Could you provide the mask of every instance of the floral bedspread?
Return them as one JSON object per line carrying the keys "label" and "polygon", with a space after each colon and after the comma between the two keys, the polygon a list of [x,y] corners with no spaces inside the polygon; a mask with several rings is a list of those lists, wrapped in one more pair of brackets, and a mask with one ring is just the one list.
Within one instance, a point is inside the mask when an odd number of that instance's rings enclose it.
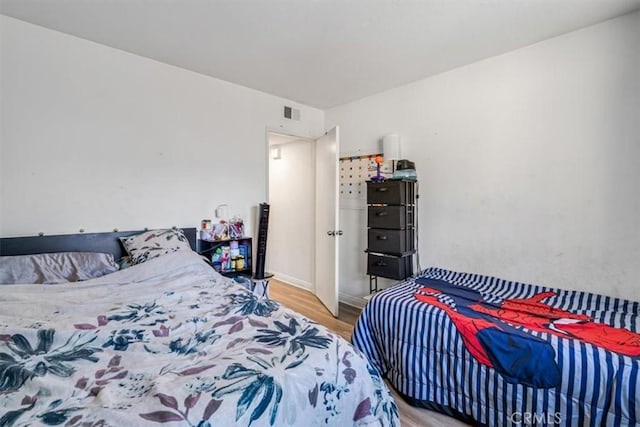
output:
{"label": "floral bedspread", "polygon": [[194,254],[183,250],[91,281],[58,285],[9,285],[0,287],[0,426],[37,425],[90,426],[180,425],[191,426],[377,425],[382,426],[399,425],[397,408],[392,397],[377,372],[358,350],[331,331],[272,301],[258,298],[234,282],[219,275]]}

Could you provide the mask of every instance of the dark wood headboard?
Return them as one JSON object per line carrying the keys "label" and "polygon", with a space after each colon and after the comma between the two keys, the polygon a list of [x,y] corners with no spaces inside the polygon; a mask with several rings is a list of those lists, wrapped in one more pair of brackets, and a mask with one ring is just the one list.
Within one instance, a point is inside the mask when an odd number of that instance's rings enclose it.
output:
{"label": "dark wood headboard", "polygon": [[[95,233],[86,233],[62,235],[14,237],[0,239],[0,256],[24,255],[44,253],[67,252],[93,252],[112,253],[116,261],[126,254],[119,240],[120,237],[127,237],[144,232],[145,230],[133,231]],[[189,242],[192,249],[196,251],[196,228],[181,228]]]}

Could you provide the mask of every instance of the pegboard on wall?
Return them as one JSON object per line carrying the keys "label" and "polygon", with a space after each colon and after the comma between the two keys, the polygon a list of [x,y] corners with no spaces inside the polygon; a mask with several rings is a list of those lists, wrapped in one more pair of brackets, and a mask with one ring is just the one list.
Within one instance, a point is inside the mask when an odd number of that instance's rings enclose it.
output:
{"label": "pegboard on wall", "polygon": [[[382,154],[369,154],[365,155],[344,157],[340,158],[339,166],[340,170],[340,199],[366,199],[366,186],[365,182],[376,175],[376,168],[375,157]],[[381,166],[381,175],[388,179],[391,175],[389,166],[385,161]]]}

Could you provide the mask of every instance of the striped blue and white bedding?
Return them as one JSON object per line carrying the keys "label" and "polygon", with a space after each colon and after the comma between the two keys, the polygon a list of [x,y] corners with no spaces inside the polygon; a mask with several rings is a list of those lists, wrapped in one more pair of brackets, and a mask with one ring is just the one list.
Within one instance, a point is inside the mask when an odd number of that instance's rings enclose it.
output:
{"label": "striped blue and white bedding", "polygon": [[[378,369],[410,403],[444,412],[474,424],[496,426],[530,425],[603,426],[640,425],[640,358],[639,321],[640,303],[583,292],[563,290],[503,280],[497,278],[430,268],[418,276],[376,294],[366,306],[357,322],[352,341],[355,346],[364,352]],[[563,323],[566,319],[552,319],[548,313],[539,314],[542,319],[549,315],[549,327],[560,328],[544,332],[479,314],[477,310],[499,313],[502,308],[514,301],[530,300],[543,293],[548,293],[533,310],[548,306],[551,312],[568,313],[576,318],[590,318],[589,321]],[[534,367],[545,357],[534,346],[539,344],[550,348],[552,356],[550,363],[558,369],[557,379],[553,379],[552,369],[544,368],[532,369],[528,374],[557,381],[553,386],[536,386],[536,379],[520,383],[497,366],[490,367],[493,361],[499,362],[501,350],[519,340],[525,345],[515,345],[516,350],[503,352],[506,359],[513,360],[514,354],[526,348]],[[574,330],[582,323],[586,329],[602,328],[605,332],[600,334],[591,332],[592,339],[565,338],[568,327]],[[464,334],[455,326],[462,324],[458,315],[467,311],[478,325],[463,325]],[[488,363],[481,363],[476,356],[486,350],[486,354],[497,353]],[[526,368],[506,364],[506,371],[515,367],[516,376],[527,377]],[[480,295],[481,303],[465,300],[460,296],[464,294]],[[469,336],[480,338],[479,350],[470,345]],[[433,286],[461,295],[446,296],[447,292],[434,291]],[[506,341],[485,332],[497,332],[506,337]],[[618,349],[614,352],[600,346],[603,339],[606,347]],[[625,341],[613,339],[618,331]],[[530,336],[530,342],[522,340],[522,336]],[[528,309],[523,309],[524,317],[529,316]],[[491,322],[497,326],[485,329]],[[430,297],[434,304],[426,303]]]}

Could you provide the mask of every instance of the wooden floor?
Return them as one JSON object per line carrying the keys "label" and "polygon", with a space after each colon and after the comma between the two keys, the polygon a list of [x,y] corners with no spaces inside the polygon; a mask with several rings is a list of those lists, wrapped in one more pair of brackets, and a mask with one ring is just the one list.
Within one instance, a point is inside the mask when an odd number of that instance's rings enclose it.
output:
{"label": "wooden floor", "polygon": [[274,300],[315,321],[338,333],[349,342],[354,328],[355,323],[360,311],[353,307],[341,304],[339,308],[339,318],[334,318],[333,316],[317,298],[314,294],[304,289],[286,284],[272,278],[269,285],[269,297]]}
{"label": "wooden floor", "polygon": [[[303,289],[283,283],[272,278],[269,285],[269,293],[271,298],[336,332],[349,341],[360,310],[340,303],[339,312],[339,317],[335,318],[312,293]],[[399,409],[401,425],[408,427],[452,427],[465,426],[465,424],[442,414],[410,406],[396,393],[394,389],[390,387]]]}

